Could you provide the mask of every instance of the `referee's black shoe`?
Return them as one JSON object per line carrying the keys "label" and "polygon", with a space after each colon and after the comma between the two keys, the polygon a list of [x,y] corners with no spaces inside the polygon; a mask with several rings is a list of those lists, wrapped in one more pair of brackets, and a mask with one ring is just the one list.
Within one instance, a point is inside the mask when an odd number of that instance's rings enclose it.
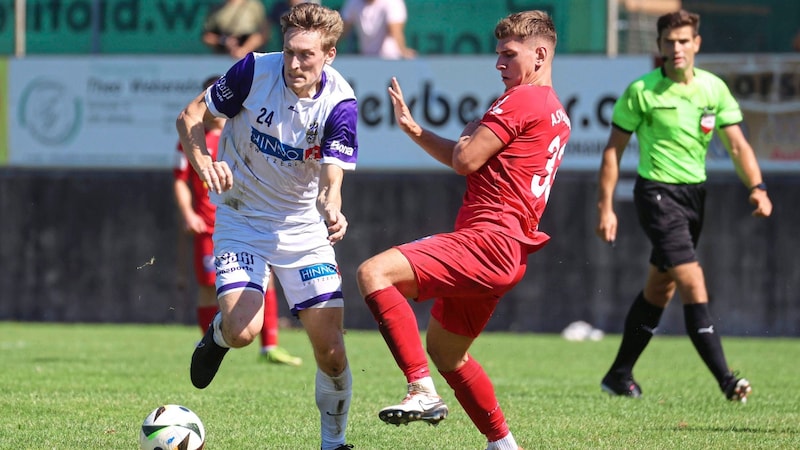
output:
{"label": "referee's black shoe", "polygon": [[213,322],[203,337],[194,350],[192,357],[190,369],[190,376],[192,384],[198,389],[202,389],[208,386],[211,382],[216,374],[223,359],[229,348],[219,346],[213,339],[214,329]]}
{"label": "referee's black shoe", "polygon": [[640,386],[635,382],[631,376],[622,377],[609,373],[603,379],[601,383],[601,389],[609,394],[613,396],[625,396],[634,398],[638,398],[642,396],[642,392]]}
{"label": "referee's black shoe", "polygon": [[748,396],[752,393],[752,388],[749,381],[744,378],[738,378],[736,372],[727,376],[721,387],[726,396],[727,399],[734,402],[746,403]]}

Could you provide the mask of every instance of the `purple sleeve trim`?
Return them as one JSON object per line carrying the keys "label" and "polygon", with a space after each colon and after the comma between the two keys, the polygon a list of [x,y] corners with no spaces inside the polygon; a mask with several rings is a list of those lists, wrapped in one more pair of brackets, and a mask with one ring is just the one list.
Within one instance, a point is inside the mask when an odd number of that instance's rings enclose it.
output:
{"label": "purple sleeve trim", "polygon": [[217,112],[229,118],[236,116],[241,111],[243,103],[249,94],[253,81],[255,59],[253,53],[249,53],[247,56],[237,62],[227,71],[225,75],[215,82],[210,89],[210,98],[213,105],[208,105],[212,112]]}
{"label": "purple sleeve trim", "polygon": [[357,102],[355,99],[349,99],[341,102],[334,107],[329,116],[325,125],[325,131],[322,137],[322,154],[323,158],[335,158],[348,164],[355,165],[358,153],[357,130],[356,126],[358,117]]}

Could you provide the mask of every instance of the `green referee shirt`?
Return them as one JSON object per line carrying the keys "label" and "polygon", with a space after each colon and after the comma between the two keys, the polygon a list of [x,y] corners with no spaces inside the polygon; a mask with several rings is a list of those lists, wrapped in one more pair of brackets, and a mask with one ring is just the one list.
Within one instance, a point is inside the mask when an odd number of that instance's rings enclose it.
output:
{"label": "green referee shirt", "polygon": [[615,104],[612,119],[614,125],[623,130],[636,134],[639,142],[640,152],[637,173],[645,179],[674,184],[691,184],[706,181],[706,153],[715,129],[740,123],[743,118],[740,108],[724,81],[710,72],[695,68],[693,81],[688,84],[677,83],[668,78],[660,68],[643,76],[631,83]]}

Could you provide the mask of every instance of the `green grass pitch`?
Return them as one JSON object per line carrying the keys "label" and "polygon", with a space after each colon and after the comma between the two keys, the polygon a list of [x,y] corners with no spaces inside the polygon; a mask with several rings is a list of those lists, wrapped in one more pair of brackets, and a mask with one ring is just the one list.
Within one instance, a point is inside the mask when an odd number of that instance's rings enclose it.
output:
{"label": "green grass pitch", "polygon": [[[104,325],[0,322],[0,449],[137,449],[140,423],[151,410],[163,403],[178,403],[193,409],[205,423],[208,450],[319,449],[318,414],[314,401],[314,366],[307,339],[300,329],[281,330],[280,343],[305,360],[299,368],[268,365],[257,360],[257,345],[229,352],[214,382],[205,391],[192,388],[188,375],[189,359],[201,332],[195,327],[175,325]],[[746,405],[728,403],[685,336],[656,336],[637,365],[636,376],[644,391],[643,399],[612,398],[602,393],[598,384],[616,351],[620,336],[608,336],[600,342],[567,342],[556,335],[489,333],[478,338],[472,353],[492,377],[499,400],[518,443],[526,449],[800,449],[800,339],[722,338],[730,365],[752,381],[754,392]],[[350,330],[345,337],[355,385],[347,437],[357,450],[398,449],[482,450],[486,443],[463,412],[444,380],[436,372],[435,380],[452,413],[438,428],[419,423],[399,427],[383,424],[377,417],[377,410],[404,397],[405,382],[378,332]]]}

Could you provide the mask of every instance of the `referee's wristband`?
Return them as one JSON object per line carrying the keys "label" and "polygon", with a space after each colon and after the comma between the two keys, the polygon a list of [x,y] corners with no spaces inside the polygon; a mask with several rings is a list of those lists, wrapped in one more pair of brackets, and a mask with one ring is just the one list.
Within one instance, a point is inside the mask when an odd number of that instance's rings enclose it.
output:
{"label": "referee's wristband", "polygon": [[762,182],[751,187],[750,190],[751,192],[757,189],[765,191],[767,190],[767,186],[766,183]]}

